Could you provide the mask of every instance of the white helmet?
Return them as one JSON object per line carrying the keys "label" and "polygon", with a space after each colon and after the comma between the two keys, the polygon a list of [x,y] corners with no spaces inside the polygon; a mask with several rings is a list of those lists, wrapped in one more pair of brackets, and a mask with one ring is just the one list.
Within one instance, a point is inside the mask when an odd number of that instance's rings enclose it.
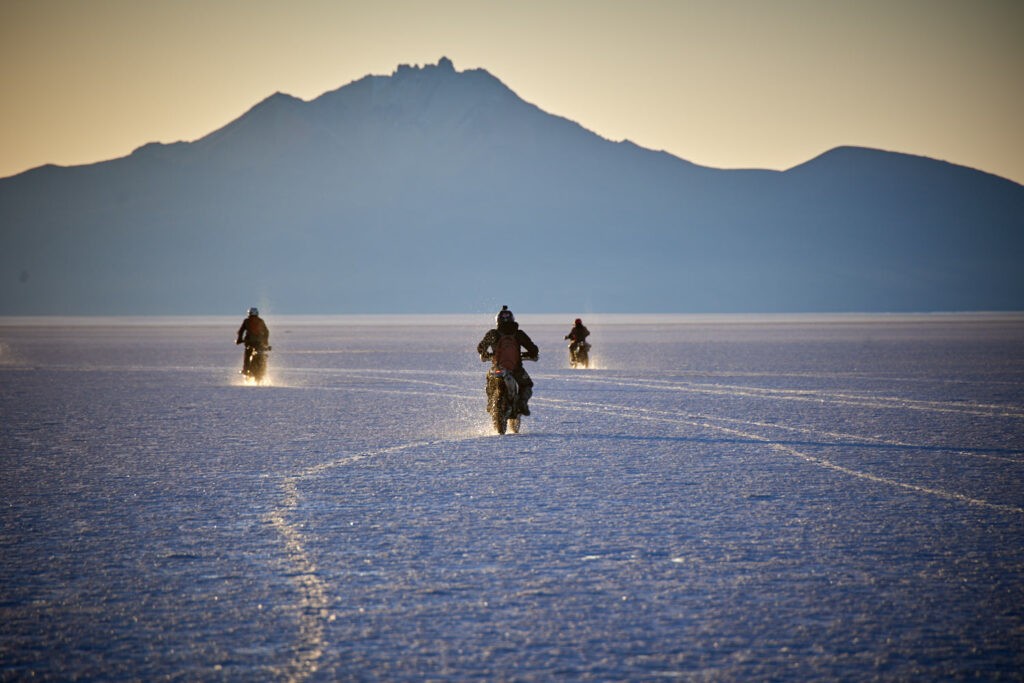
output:
{"label": "white helmet", "polygon": [[503,305],[502,310],[497,313],[496,318],[496,323],[507,322],[514,322],[514,317],[512,312],[508,309],[507,305]]}

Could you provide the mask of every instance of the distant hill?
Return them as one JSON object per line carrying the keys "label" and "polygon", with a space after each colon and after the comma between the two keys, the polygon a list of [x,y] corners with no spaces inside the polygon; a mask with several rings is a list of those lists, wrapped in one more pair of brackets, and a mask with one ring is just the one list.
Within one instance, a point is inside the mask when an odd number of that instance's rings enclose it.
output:
{"label": "distant hill", "polygon": [[0,181],[0,315],[60,314],[225,314],[259,305],[275,313],[452,312],[490,311],[500,304],[530,312],[732,312],[1024,310],[1024,186],[972,169],[921,157],[861,148],[838,148],[785,172],[711,169],[626,142],[613,142],[524,101],[485,70],[458,71],[444,58],[436,66],[400,67],[391,76],[368,76],[308,102],[276,93],[224,127],[192,143],[148,144],[124,158],[79,167],[44,166]]}

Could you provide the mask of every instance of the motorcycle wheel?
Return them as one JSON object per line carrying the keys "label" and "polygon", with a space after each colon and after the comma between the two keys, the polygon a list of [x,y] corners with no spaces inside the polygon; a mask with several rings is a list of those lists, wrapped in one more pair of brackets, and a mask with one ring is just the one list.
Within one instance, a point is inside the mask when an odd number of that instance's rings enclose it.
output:
{"label": "motorcycle wheel", "polygon": [[494,427],[498,434],[505,434],[507,426],[506,409],[506,401],[504,395],[497,395],[494,399],[490,406],[490,410]]}
{"label": "motorcycle wheel", "polygon": [[250,369],[252,378],[259,384],[263,381],[266,369],[266,360],[262,354],[255,354],[251,361]]}

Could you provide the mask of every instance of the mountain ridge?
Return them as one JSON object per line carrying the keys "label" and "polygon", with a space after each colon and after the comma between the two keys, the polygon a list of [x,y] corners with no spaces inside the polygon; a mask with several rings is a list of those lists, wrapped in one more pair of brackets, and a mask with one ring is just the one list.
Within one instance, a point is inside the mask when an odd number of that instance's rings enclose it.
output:
{"label": "mountain ridge", "polygon": [[[270,94],[231,122],[192,142],[145,144],[124,157],[76,167],[43,166],[0,181],[0,314],[224,313],[253,304],[294,313],[459,312],[515,303],[516,309],[618,312],[806,312],[1024,309],[1024,279],[1016,265],[1024,256],[1024,187],[977,169],[902,153],[843,145],[785,171],[712,169],[626,140],[616,142],[525,101],[485,69],[458,71],[444,58],[436,66],[399,66],[391,76],[367,76],[307,101],[282,93]],[[514,256],[517,276],[499,286],[494,283],[494,246]]]}

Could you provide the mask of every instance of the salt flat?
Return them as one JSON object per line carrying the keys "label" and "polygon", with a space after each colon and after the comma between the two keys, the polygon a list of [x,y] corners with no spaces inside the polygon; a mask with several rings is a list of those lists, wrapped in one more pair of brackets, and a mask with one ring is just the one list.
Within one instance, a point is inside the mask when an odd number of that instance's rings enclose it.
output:
{"label": "salt flat", "polygon": [[521,434],[494,436],[484,411],[483,371],[474,347],[491,322],[490,316],[303,318],[267,315],[273,347],[270,384],[246,387],[237,376],[241,353],[232,343],[240,319],[0,319],[0,679],[205,680],[660,680],[1011,679],[1024,672],[1024,316],[590,316],[595,368],[570,371],[563,340],[574,316],[519,316],[523,327],[541,347],[541,360],[527,366],[537,385]]}

